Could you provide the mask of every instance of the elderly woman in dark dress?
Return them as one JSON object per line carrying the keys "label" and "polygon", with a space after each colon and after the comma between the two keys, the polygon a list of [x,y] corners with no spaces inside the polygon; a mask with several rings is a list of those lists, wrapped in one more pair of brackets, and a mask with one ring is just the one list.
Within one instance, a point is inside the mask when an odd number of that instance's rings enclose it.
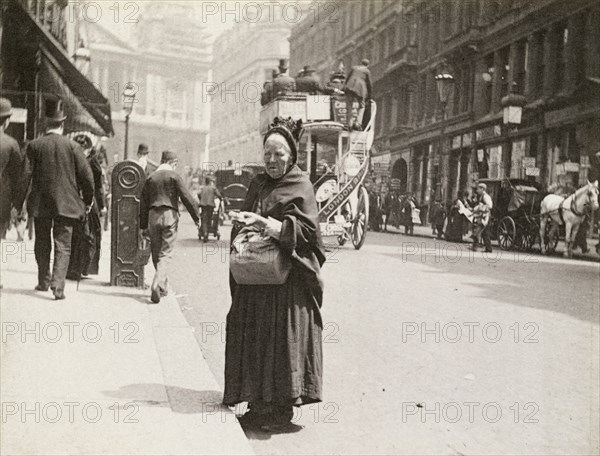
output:
{"label": "elderly woman in dark dress", "polygon": [[256,226],[277,241],[282,251],[291,257],[292,267],[286,282],[281,285],[240,285],[230,276],[232,304],[227,320],[224,404],[230,406],[247,401],[250,409],[240,420],[242,424],[261,427],[266,430],[288,424],[293,417],[293,406],[320,402],[322,397],[322,320],[320,310],[322,303],[323,291],[320,270],[325,258],[319,230],[317,205],[311,183],[296,164],[299,126],[290,120],[277,119],[264,137],[264,158],[266,173],[257,175],[251,183],[237,226],[232,230],[232,240],[239,230],[239,224]]}

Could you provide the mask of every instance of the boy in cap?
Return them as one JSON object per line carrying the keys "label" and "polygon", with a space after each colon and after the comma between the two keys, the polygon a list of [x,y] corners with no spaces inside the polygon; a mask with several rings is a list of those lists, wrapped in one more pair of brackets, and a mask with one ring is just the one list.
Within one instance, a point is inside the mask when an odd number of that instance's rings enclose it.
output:
{"label": "boy in cap", "polygon": [[198,212],[192,196],[186,188],[182,178],[174,171],[178,162],[176,154],[170,151],[163,151],[161,159],[161,164],[157,169],[146,181],[142,193],[140,212],[140,228],[148,233],[150,238],[152,259],[156,271],[151,288],[151,299],[153,303],[159,303],[161,297],[167,295],[167,269],[172,257],[174,245],[177,235],[179,217],[178,206],[180,199],[197,225],[199,224]]}

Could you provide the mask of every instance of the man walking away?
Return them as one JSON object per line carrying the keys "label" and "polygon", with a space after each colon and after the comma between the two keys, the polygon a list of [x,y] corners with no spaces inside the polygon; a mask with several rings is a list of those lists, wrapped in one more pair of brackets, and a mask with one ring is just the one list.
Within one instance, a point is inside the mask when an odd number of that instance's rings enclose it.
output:
{"label": "man walking away", "polygon": [[[20,148],[16,140],[4,133],[10,123],[10,118],[12,114],[12,106],[9,100],[4,98],[0,98],[0,233],[3,240],[11,220],[11,209],[18,198],[18,194],[20,190],[22,159]],[[21,211],[22,207],[16,207],[17,211]]]}
{"label": "man walking away", "polygon": [[[12,106],[9,100],[4,98],[0,98],[0,237],[4,240],[11,218],[11,210],[19,198],[21,174],[22,158],[19,145],[16,140],[4,133],[10,122],[10,118],[12,114]],[[17,213],[21,211],[22,207],[16,207]]]}
{"label": "man walking away", "polygon": [[[363,59],[360,65],[354,66],[349,73],[344,90],[346,97],[347,119],[348,130],[362,130],[362,126],[365,109],[365,102],[371,99],[371,75],[368,67],[370,63],[368,59]],[[359,106],[356,123],[352,123],[352,107],[355,100],[359,102]]]}
{"label": "man walking away", "polygon": [[183,180],[174,170],[178,162],[176,154],[170,151],[163,151],[161,159],[161,164],[157,169],[146,181],[142,193],[140,212],[140,228],[148,233],[150,238],[152,259],[156,271],[151,288],[151,299],[153,303],[159,303],[161,297],[167,294],[167,271],[172,255],[177,234],[179,217],[178,204],[180,198],[197,226],[199,222],[198,213],[191,194],[185,187]]}
{"label": "man walking away", "polygon": [[198,195],[199,203],[201,210],[201,226],[203,242],[207,242],[211,224],[212,224],[212,218],[215,207],[215,198],[223,199],[222,195],[213,183],[211,177],[205,177],[205,185],[201,186]]}
{"label": "man walking away", "polygon": [[489,230],[489,222],[493,203],[490,195],[486,193],[487,187],[485,183],[479,183],[476,190],[477,196],[477,205],[474,209],[473,250],[476,252],[480,237],[482,238],[485,248],[485,252],[490,253],[492,252],[491,242]]}
{"label": "man walking away", "polygon": [[[27,148],[23,183],[27,185],[32,181],[32,187],[28,205],[30,214],[34,217],[35,235],[35,256],[38,266],[38,285],[34,288],[39,291],[47,291],[50,286],[56,300],[65,299],[64,286],[71,253],[71,244],[74,225],[79,222],[90,209],[94,195],[94,182],[92,172],[82,149],[79,144],[63,136],[65,115],[62,100],[46,100],[46,135],[30,142]],[[50,275],[51,234],[54,241],[54,261],[52,273]]]}

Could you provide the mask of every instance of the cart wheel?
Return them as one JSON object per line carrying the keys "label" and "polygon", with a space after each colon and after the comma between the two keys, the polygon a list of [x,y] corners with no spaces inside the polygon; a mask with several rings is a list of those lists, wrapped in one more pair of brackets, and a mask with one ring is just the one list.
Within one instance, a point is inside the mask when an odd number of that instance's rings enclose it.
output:
{"label": "cart wheel", "polygon": [[368,201],[368,195],[366,189],[361,186],[358,191],[359,191],[357,206],[356,211],[356,215],[351,228],[351,236],[353,244],[356,250],[360,249],[364,243],[367,231],[366,226],[368,219],[369,212]]}
{"label": "cart wheel", "polygon": [[559,239],[559,231],[557,228],[554,232],[551,239],[551,223],[547,223],[544,236],[545,237],[546,251],[549,255],[555,252]]}
{"label": "cart wheel", "polygon": [[345,245],[347,239],[346,238],[344,235],[339,235],[337,238],[338,244],[341,246]]}
{"label": "cart wheel", "polygon": [[499,247],[503,250],[509,250],[514,246],[516,237],[516,227],[513,219],[509,216],[505,216],[505,217],[501,219],[498,225],[497,232],[497,236]]}
{"label": "cart wheel", "polygon": [[533,247],[536,242],[536,237],[535,233],[524,231],[518,231],[516,238],[516,246],[519,250],[524,251],[530,251]]}

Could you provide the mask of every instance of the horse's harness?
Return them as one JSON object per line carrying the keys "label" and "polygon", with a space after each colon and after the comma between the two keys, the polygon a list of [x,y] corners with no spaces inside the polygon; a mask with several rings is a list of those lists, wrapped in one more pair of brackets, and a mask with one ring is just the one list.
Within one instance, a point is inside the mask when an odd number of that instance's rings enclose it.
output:
{"label": "horse's harness", "polygon": [[[588,204],[586,203],[584,206],[584,210],[583,212],[579,212],[576,207],[576,200],[574,197],[577,192],[576,192],[571,195],[567,196],[560,204],[558,208],[558,212],[561,224],[561,225],[566,223],[563,217],[563,214],[565,210],[564,203],[568,198],[572,197],[570,207],[568,210],[576,216],[581,217],[585,217],[587,214],[585,208]],[[588,195],[589,197],[589,192]]]}

